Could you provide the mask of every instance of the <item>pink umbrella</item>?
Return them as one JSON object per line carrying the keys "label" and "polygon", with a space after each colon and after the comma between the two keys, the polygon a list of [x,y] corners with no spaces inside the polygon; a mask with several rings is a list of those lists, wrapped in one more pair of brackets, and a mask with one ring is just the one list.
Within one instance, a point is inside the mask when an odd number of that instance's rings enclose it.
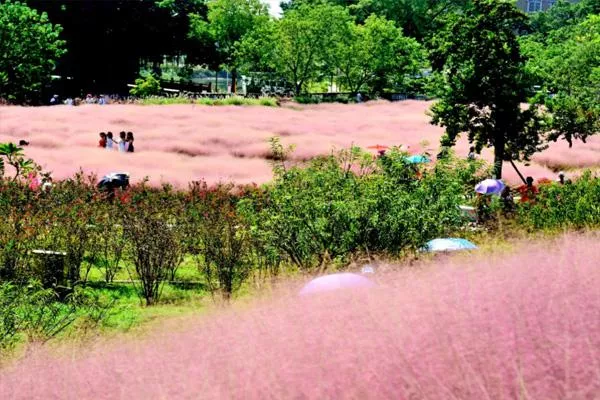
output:
{"label": "pink umbrella", "polygon": [[312,280],[302,288],[299,294],[302,295],[307,295],[322,292],[326,292],[340,289],[353,288],[366,288],[376,286],[373,282],[363,276],[351,273],[338,273],[336,274],[326,275]]}

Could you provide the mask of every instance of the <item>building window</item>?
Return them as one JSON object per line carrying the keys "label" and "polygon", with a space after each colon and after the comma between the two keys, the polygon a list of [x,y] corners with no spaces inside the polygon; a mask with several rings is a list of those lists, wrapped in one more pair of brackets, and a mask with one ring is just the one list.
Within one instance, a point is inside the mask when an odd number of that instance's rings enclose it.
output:
{"label": "building window", "polygon": [[548,0],[547,3],[547,7],[549,8],[553,6],[554,4],[555,6],[556,0]]}
{"label": "building window", "polygon": [[527,12],[536,12],[541,11],[542,7],[542,3],[541,0],[528,0]]}

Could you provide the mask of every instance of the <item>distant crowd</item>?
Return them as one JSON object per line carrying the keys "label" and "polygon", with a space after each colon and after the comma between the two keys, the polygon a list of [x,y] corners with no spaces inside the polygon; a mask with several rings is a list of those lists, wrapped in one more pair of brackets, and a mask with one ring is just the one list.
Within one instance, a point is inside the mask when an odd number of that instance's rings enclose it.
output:
{"label": "distant crowd", "polygon": [[109,131],[108,133],[100,132],[99,147],[111,150],[116,147],[119,152],[128,153],[134,153],[134,136],[132,132],[121,131],[118,139],[114,139],[113,133]]}
{"label": "distant crowd", "polygon": [[102,94],[98,95],[88,94],[83,98],[77,97],[68,97],[62,101],[59,95],[53,95],[49,102],[50,105],[60,105],[60,104],[72,106],[78,106],[84,104],[95,104],[99,105],[114,104],[130,104],[134,103],[136,99],[131,97],[126,97],[114,94],[115,95],[108,95]]}

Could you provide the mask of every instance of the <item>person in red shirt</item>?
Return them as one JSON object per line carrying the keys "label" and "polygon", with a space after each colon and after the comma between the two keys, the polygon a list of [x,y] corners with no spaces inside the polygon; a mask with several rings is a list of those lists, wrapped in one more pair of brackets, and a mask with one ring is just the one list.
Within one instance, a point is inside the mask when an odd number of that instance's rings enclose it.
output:
{"label": "person in red shirt", "polygon": [[106,147],[107,139],[106,133],[102,132],[99,134],[100,138],[99,143],[99,147],[104,148]]}
{"label": "person in red shirt", "polygon": [[518,190],[521,196],[521,203],[530,202],[534,202],[538,193],[538,188],[533,185],[533,178],[529,176],[526,179],[527,184],[519,187]]}

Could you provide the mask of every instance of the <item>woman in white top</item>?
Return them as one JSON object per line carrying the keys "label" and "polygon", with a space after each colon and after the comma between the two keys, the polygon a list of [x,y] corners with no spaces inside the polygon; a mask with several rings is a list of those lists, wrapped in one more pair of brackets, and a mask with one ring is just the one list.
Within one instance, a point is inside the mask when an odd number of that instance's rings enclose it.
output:
{"label": "woman in white top", "polygon": [[108,132],[106,136],[106,149],[111,150],[112,150],[114,141],[113,140],[113,134],[112,132]]}
{"label": "woman in white top", "polygon": [[118,148],[119,152],[126,152],[127,150],[127,146],[126,133],[123,131],[121,131],[120,134],[120,138],[118,144]]}

